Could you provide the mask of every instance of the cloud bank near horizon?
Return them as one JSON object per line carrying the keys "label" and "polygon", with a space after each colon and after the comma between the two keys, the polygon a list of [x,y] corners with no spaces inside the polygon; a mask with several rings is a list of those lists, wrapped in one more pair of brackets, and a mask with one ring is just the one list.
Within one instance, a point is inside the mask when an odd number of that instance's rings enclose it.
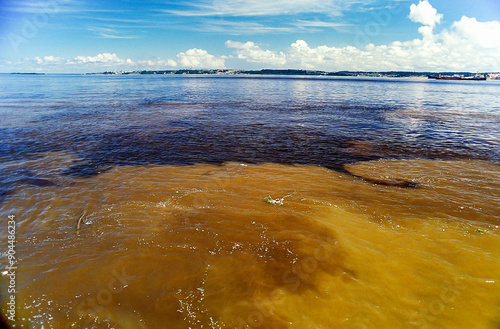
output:
{"label": "cloud bank near horizon", "polygon": [[[481,22],[474,18],[464,16],[460,19],[438,33],[434,31],[444,17],[426,0],[420,0],[418,4],[411,4],[408,19],[419,24],[418,31],[421,37],[416,39],[404,41],[395,41],[389,44],[377,45],[370,43],[365,46],[352,46],[339,47],[323,45],[312,48],[305,40],[300,39],[291,44],[288,48],[278,51],[267,49],[262,45],[251,41],[244,42],[227,40],[224,46],[233,53],[226,55],[214,55],[203,49],[194,48],[178,53],[175,59],[156,58],[143,60],[122,59],[115,53],[103,53],[92,56],[79,56],[69,59],[51,55],[40,57],[22,59],[16,62],[6,61],[0,64],[0,68],[4,71],[16,72],[20,71],[43,72],[89,72],[114,71],[155,70],[179,68],[212,69],[232,68],[237,69],[247,66],[266,68],[286,68],[333,71],[347,70],[354,71],[388,71],[392,70],[413,71],[485,71],[500,70],[500,21]],[[260,10],[275,10],[276,6],[266,7],[255,7],[256,13]],[[226,15],[233,15],[236,13],[227,12]]]}

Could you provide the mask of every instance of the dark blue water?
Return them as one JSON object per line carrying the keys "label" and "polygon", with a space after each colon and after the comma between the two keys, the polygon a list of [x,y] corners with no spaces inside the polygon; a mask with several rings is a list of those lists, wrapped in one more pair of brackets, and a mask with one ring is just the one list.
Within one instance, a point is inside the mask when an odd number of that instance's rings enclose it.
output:
{"label": "dark blue water", "polygon": [[[271,162],[290,164],[314,164],[341,171],[346,163],[383,158],[480,159],[498,162],[500,158],[500,81],[442,81],[419,79],[378,79],[306,77],[216,76],[140,76],[0,75],[0,163],[31,159],[48,152],[69,151],[79,159],[60,174],[79,176],[93,176],[113,166],[156,164],[187,165],[197,163],[221,164],[227,161],[252,163]],[[4,172],[2,181],[5,193],[13,177],[22,177],[36,183],[37,173]]]}

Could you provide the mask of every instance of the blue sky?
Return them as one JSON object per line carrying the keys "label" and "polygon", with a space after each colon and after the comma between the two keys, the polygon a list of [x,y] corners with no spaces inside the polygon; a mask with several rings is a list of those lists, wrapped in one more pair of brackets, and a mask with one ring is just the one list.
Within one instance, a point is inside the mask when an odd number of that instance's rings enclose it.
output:
{"label": "blue sky", "polygon": [[500,1],[494,0],[309,0],[200,0],[194,1],[146,0],[98,1],[76,0],[0,0],[0,72],[97,72],[105,70],[119,70],[199,68],[229,68],[240,69],[283,68],[319,69],[328,71],[349,70],[419,70],[442,71],[447,70],[500,71]]}

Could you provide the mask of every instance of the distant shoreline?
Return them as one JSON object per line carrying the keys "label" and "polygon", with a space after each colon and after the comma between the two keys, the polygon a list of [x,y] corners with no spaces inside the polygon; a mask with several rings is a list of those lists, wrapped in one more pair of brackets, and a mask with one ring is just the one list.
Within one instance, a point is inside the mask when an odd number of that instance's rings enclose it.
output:
{"label": "distant shoreline", "polygon": [[[380,72],[364,71],[344,71],[330,72],[314,70],[277,69],[247,70],[219,69],[205,69],[201,70],[189,69],[182,69],[180,70],[158,70],[156,71],[148,70],[125,72],[108,71],[97,74],[112,75],[165,75],[169,74],[174,75],[237,75],[251,75],[274,76],[278,75],[283,76],[316,76],[339,77],[368,77],[391,78],[415,78],[426,79],[438,75],[448,76],[459,75],[465,77],[472,77],[478,73],[466,72],[427,72],[405,71],[384,71]],[[500,79],[500,73],[480,73],[490,79]]]}
{"label": "distant shoreline", "polygon": [[[465,76],[473,76],[477,73],[467,72],[426,72],[404,71],[384,71],[380,72],[364,71],[344,71],[330,72],[314,70],[277,69],[247,70],[219,69],[205,69],[201,70],[193,69],[183,69],[179,70],[146,70],[125,72],[113,71],[108,71],[96,74],[113,75],[164,75],[166,74],[181,75],[203,74],[208,75],[279,75],[302,76],[325,76],[348,77],[376,77],[399,78],[427,78],[431,76],[439,74],[446,75],[452,75],[457,74]],[[481,73],[487,75],[492,73]]]}
{"label": "distant shoreline", "polygon": [[47,75],[44,73],[40,73],[30,72],[26,73],[12,72],[14,73],[10,73],[8,74],[19,75]]}
{"label": "distant shoreline", "polygon": [[[427,72],[405,71],[384,71],[380,72],[364,71],[344,71],[330,72],[314,70],[278,69],[245,70],[223,69],[180,69],[178,70],[150,70],[128,71],[109,71],[93,73],[63,73],[67,75],[77,74],[75,75],[249,75],[272,76],[314,76],[337,77],[358,77],[391,78],[415,78],[426,79],[430,76],[439,76],[437,75],[449,76],[458,75],[466,77],[471,77],[477,74],[472,72]],[[500,79],[500,73],[496,72],[481,72],[481,74],[491,79]],[[21,73],[15,72],[7,74],[24,75],[51,75],[51,73]]]}

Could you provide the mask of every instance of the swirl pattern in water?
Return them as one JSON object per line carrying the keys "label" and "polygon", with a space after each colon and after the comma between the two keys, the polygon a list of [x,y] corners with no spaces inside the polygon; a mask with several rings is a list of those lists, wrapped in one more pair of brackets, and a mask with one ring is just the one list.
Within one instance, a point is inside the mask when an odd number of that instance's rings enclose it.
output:
{"label": "swirl pattern in water", "polygon": [[0,107],[0,198],[2,269],[0,297],[4,318],[11,316],[8,263],[8,217],[15,218],[15,302],[15,320],[7,323],[22,327],[85,328],[496,328],[500,323],[500,231],[500,109],[496,103],[500,86],[496,81],[475,82],[402,79],[353,79],[210,76],[1,76]]}

